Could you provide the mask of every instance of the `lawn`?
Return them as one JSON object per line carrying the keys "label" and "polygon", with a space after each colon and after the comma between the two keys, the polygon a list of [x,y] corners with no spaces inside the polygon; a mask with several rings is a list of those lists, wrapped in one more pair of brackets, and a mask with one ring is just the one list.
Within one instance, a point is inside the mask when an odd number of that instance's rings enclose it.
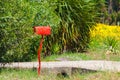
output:
{"label": "lawn", "polygon": [[64,77],[52,75],[51,73],[51,75],[47,75],[46,73],[46,75],[42,75],[38,76],[36,72],[36,70],[32,69],[31,70],[27,69],[21,70],[22,69],[17,70],[19,69],[0,69],[0,80],[120,80],[120,73],[108,72],[91,72],[84,74],[82,74],[76,73],[71,76]]}
{"label": "lawn", "polygon": [[43,58],[42,57],[42,61],[61,61],[68,60],[72,61],[77,60],[107,60],[116,61],[120,61],[120,54],[106,54],[106,52],[105,51],[101,51],[97,50],[98,51],[93,51],[82,53],[75,53],[67,52],[60,55],[54,55],[56,54]]}

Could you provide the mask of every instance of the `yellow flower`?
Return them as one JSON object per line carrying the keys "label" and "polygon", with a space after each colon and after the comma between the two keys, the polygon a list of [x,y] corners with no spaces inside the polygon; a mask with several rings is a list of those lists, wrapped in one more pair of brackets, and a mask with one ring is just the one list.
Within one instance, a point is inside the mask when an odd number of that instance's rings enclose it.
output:
{"label": "yellow flower", "polygon": [[99,23],[95,26],[93,27],[95,28],[90,31],[91,37],[92,38],[99,37],[99,39],[102,39],[108,37],[114,37],[119,40],[120,40],[120,26],[111,26]]}

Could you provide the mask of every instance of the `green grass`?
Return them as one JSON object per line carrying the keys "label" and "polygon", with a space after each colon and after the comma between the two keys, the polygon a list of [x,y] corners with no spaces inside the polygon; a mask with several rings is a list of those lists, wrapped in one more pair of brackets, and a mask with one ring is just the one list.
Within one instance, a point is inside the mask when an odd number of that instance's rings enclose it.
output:
{"label": "green grass", "polygon": [[18,69],[19,70],[15,69],[1,69],[0,72],[0,80],[32,80],[37,79],[38,76],[37,75],[36,71],[30,70],[25,70],[27,69],[22,70]]}
{"label": "green grass", "polygon": [[106,54],[106,51],[104,50],[94,50],[96,51],[91,51],[84,53],[73,53],[67,52],[60,55],[56,54],[55,56],[55,54],[50,56],[48,56],[44,58],[42,58],[42,61],[55,61],[60,58],[64,58],[70,60],[70,61],[77,60],[107,60],[116,61],[120,61],[120,54]]}
{"label": "green grass", "polygon": [[55,54],[50,56],[48,56],[42,59],[44,61],[55,61],[59,58],[64,58],[70,60],[70,61],[75,60],[88,60],[93,59],[89,56],[87,55],[89,54],[83,53],[72,53],[66,52],[68,53],[64,53],[60,55],[56,55],[58,54],[55,55]]}
{"label": "green grass", "polygon": [[48,75],[46,74],[47,75],[42,75],[38,76],[37,73],[37,71],[36,70],[22,69],[23,70],[19,69],[0,69],[0,80],[120,80],[120,73],[106,72],[91,72],[84,74],[75,73],[71,76],[67,77],[60,77],[50,74],[52,75]]}

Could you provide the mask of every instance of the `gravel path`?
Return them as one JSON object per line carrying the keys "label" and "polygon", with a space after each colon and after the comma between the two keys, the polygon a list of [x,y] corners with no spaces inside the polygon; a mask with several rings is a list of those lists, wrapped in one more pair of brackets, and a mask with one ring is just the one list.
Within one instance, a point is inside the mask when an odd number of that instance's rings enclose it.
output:
{"label": "gravel path", "polygon": [[[109,71],[120,72],[120,62],[114,61],[104,61],[100,60],[102,61],[98,60],[97,61],[95,60],[91,60],[89,61],[64,61],[58,62],[60,61],[54,62],[41,62],[41,69],[47,68],[51,69],[58,68],[78,68],[92,70],[107,71]],[[4,67],[17,68],[37,68],[38,66],[38,62],[16,62],[18,63],[13,63],[2,65],[2,63],[0,63],[0,67]]]}

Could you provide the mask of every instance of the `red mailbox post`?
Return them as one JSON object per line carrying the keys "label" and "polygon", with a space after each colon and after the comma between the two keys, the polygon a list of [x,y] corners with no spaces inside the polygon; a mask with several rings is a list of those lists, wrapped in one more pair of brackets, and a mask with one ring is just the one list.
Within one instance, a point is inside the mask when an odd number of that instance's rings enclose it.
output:
{"label": "red mailbox post", "polygon": [[39,64],[38,71],[38,75],[40,75],[41,64],[40,53],[42,50],[42,45],[44,38],[44,36],[50,35],[51,34],[51,30],[50,26],[37,26],[35,27],[34,28],[34,32],[37,34],[42,36],[42,38],[39,45],[38,52],[38,60]]}

